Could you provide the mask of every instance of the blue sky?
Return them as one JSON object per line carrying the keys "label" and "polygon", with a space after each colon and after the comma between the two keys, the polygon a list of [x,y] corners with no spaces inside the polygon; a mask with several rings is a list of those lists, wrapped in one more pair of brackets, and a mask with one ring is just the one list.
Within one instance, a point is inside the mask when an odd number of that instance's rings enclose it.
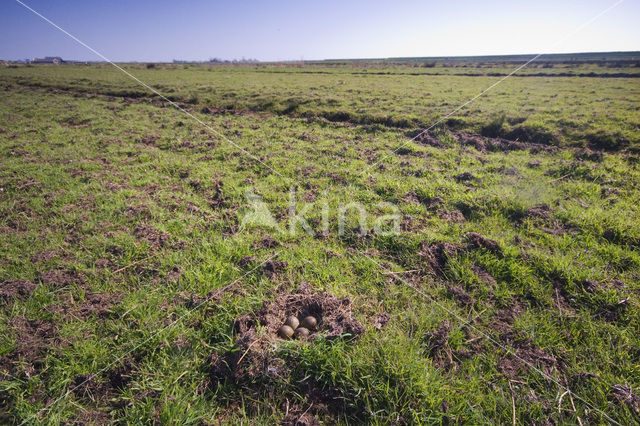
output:
{"label": "blue sky", "polygon": [[[640,50],[640,0],[627,0],[563,43],[549,48],[592,17],[616,2],[612,0],[473,1],[469,0],[437,1],[396,0],[392,1],[363,0],[349,1],[264,1],[138,0],[86,1],[22,0],[27,4],[110,59],[117,61],[166,61],[174,59],[203,60],[213,57],[229,59],[242,57],[275,60],[416,56],[436,56]],[[99,58],[13,0],[3,0],[0,5],[0,59],[18,59],[49,55],[61,56],[66,59],[95,60]]]}

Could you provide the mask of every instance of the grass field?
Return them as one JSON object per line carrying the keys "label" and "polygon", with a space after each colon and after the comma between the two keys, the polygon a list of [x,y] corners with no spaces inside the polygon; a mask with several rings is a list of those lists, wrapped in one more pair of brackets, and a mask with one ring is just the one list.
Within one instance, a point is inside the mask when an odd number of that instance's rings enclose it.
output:
{"label": "grass field", "polygon": [[[640,422],[640,180],[640,80],[635,77],[530,76],[509,78],[426,134],[410,138],[501,78],[472,63],[464,70],[481,76],[460,75],[461,68],[354,65],[267,66],[125,65],[126,69],[201,120],[203,125],[105,64],[0,67],[0,423],[167,423],[171,424],[468,423],[636,424]],[[314,314],[321,322],[309,340],[282,340],[275,331],[292,314]],[[635,73],[636,67],[572,66],[574,73]],[[374,219],[397,212],[400,232],[380,232]],[[271,223],[247,220],[260,206],[270,210]],[[367,219],[360,223],[354,202],[366,209]],[[562,65],[527,72],[560,72]],[[497,64],[493,72],[508,72],[507,65]],[[307,221],[289,222],[296,212]]]}

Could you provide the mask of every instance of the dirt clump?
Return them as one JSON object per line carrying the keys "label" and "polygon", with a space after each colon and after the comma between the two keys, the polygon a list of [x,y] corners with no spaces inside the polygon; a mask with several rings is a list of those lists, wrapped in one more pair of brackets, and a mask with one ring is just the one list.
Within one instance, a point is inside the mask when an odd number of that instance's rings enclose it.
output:
{"label": "dirt clump", "polygon": [[312,414],[308,412],[303,412],[302,408],[289,412],[285,417],[282,422],[282,426],[320,426],[321,424],[316,417]]}
{"label": "dirt clump", "polygon": [[439,211],[438,214],[439,217],[444,220],[451,223],[462,223],[466,222],[466,218],[460,210],[454,210],[450,211]]}
{"label": "dirt clump", "polygon": [[[347,407],[346,401],[349,399],[340,390],[330,386],[324,385],[310,378],[306,378],[298,384],[298,390],[300,395],[305,395],[305,403],[296,402],[291,405],[285,404],[280,408],[287,413],[282,422],[283,425],[292,425],[301,426],[305,425],[314,426],[322,424],[318,419],[326,420],[330,425],[338,422],[327,415],[331,415],[338,418],[342,416],[346,413],[353,414],[355,418],[362,419],[362,414],[356,409]],[[364,422],[363,418],[360,422]]]}
{"label": "dirt clump", "polygon": [[101,406],[105,405],[119,407],[123,403],[113,402],[118,396],[119,392],[126,388],[133,378],[133,373],[135,370],[135,363],[133,359],[127,358],[120,365],[105,372],[99,376],[94,374],[80,375],[76,376],[70,385],[70,390],[79,397],[87,399],[97,403]]}
{"label": "dirt clump", "polygon": [[533,207],[527,208],[526,211],[525,217],[533,219],[548,220],[551,218],[551,211],[549,205],[545,204],[541,204]]}
{"label": "dirt clump", "polygon": [[446,291],[453,296],[463,305],[469,305],[474,303],[474,299],[460,286],[450,286]]}
{"label": "dirt clump", "polygon": [[595,315],[609,322],[617,322],[623,320],[628,312],[630,307],[630,303],[628,297],[617,302],[615,302],[602,304],[596,308]]}
{"label": "dirt clump", "polygon": [[59,256],[60,255],[64,253],[60,250],[56,250],[52,249],[53,250],[45,250],[39,253],[32,256],[31,259],[32,263],[43,263],[48,261],[55,257]]}
{"label": "dirt clump", "polygon": [[62,302],[51,305],[46,308],[48,311],[61,316],[62,318],[76,320],[85,320],[91,316],[103,319],[109,317],[112,313],[111,307],[121,301],[122,295],[118,293],[114,294],[86,292],[84,300],[76,303],[70,302]]}
{"label": "dirt clump", "polygon": [[454,364],[450,347],[449,348],[448,341],[452,328],[452,327],[448,321],[444,320],[438,328],[425,335],[425,342],[429,356],[433,359],[435,365],[440,368],[446,368],[450,367]]}
{"label": "dirt clump", "polygon": [[475,180],[477,178],[470,172],[464,172],[454,176],[455,180],[461,183],[467,183]]}
{"label": "dirt clump", "polygon": [[284,271],[288,266],[288,262],[284,261],[274,260],[270,260],[263,264],[262,273],[271,279],[278,275],[280,273]]}
{"label": "dirt clump", "polygon": [[170,283],[174,283],[178,281],[181,277],[183,272],[182,271],[179,267],[174,267],[165,275],[165,280]]}
{"label": "dirt clump", "polygon": [[130,205],[125,209],[124,214],[127,218],[145,218],[147,219],[151,217],[151,211],[147,205],[141,204],[143,205]]}
{"label": "dirt clump", "polygon": [[602,151],[595,151],[588,148],[582,148],[584,149],[579,149],[574,152],[574,157],[579,160],[585,160],[590,161],[599,162],[603,161],[604,155]]}
{"label": "dirt clump", "polygon": [[411,191],[408,191],[403,197],[403,201],[408,204],[420,204],[420,201],[418,197],[415,192]]}
{"label": "dirt clump", "polygon": [[73,270],[51,270],[44,273],[40,276],[39,280],[45,284],[50,285],[54,287],[60,287],[75,284],[84,284],[85,280],[83,275]]}
{"label": "dirt clump", "polygon": [[206,195],[209,200],[208,205],[213,209],[219,208],[224,206],[227,201],[227,198],[224,194],[223,187],[224,183],[220,180],[217,180],[212,183],[212,187],[208,189]]}
{"label": "dirt clump", "polygon": [[520,302],[516,300],[511,300],[507,305],[496,313],[490,328],[500,333],[503,340],[507,340],[511,334],[513,325],[518,317],[524,312],[524,308]]}
{"label": "dirt clump", "polygon": [[434,209],[444,204],[444,200],[440,197],[436,196],[437,197],[424,197],[420,199],[420,202],[428,209]]}
{"label": "dirt clump", "polygon": [[440,139],[434,136],[432,132],[428,131],[424,131],[412,137],[416,142],[435,147],[440,148],[445,148],[446,146]]}
{"label": "dirt clump", "polygon": [[498,254],[502,254],[502,250],[500,246],[497,242],[486,237],[478,233],[474,232],[469,232],[466,236],[467,240],[469,244],[467,248],[470,249],[485,249],[491,252]]}
{"label": "dirt clump", "polygon": [[[519,150],[529,150],[534,153],[545,151],[554,151],[555,147],[540,143],[530,137],[523,138],[521,133],[516,132],[512,132],[506,135],[509,139],[501,138],[498,134],[482,135],[450,130],[446,130],[446,134],[463,146],[470,146],[483,153],[489,151],[500,151],[505,152]],[[417,142],[440,148],[446,148],[448,147],[430,132],[425,132],[418,135],[414,132],[407,135],[413,137]]]}
{"label": "dirt clump", "polygon": [[281,243],[276,240],[272,237],[271,236],[267,236],[261,240],[257,243],[255,244],[256,248],[273,248],[277,247],[281,245]]}
{"label": "dirt clump", "polygon": [[8,320],[8,323],[13,332],[17,337],[15,341],[16,347],[9,353],[0,359],[0,372],[5,371],[14,376],[21,374],[29,377],[37,373],[44,365],[44,360],[47,352],[53,347],[59,347],[64,343],[59,337],[58,330],[52,322],[38,319],[34,320],[29,320],[23,316],[19,316]]}
{"label": "dirt clump", "polygon": [[440,277],[444,277],[444,269],[449,258],[454,256],[463,249],[460,245],[453,243],[446,242],[424,243],[423,241],[419,254],[422,259],[428,268],[428,272]]}
{"label": "dirt clump", "polygon": [[155,249],[159,249],[165,247],[170,239],[170,234],[157,230],[151,226],[144,225],[140,224],[134,228],[134,236],[139,239],[147,242],[151,247]]}
{"label": "dirt clump", "polygon": [[253,255],[248,255],[250,256],[245,256],[238,261],[238,266],[242,267],[240,268],[245,268],[257,260],[257,257]]}
{"label": "dirt clump", "polygon": [[34,290],[36,288],[37,284],[27,280],[18,279],[16,280],[11,280],[3,282],[0,286],[0,301],[7,303],[13,300],[26,300]]}
{"label": "dirt clump", "polygon": [[506,356],[498,362],[498,368],[503,374],[509,378],[516,378],[528,367],[533,367],[543,371],[546,377],[553,377],[554,372],[564,369],[562,361],[540,348],[534,346],[532,340],[528,338],[523,338],[517,340],[512,343],[514,349]]}
{"label": "dirt clump", "polygon": [[495,285],[497,283],[495,278],[484,268],[480,266],[476,265],[472,265],[472,269],[473,271],[483,283],[484,283],[491,286]]}
{"label": "dirt clump", "polygon": [[155,145],[155,143],[160,137],[159,135],[155,134],[149,134],[151,135],[146,135],[138,139],[137,140],[138,143],[142,143],[142,144],[151,146]]}

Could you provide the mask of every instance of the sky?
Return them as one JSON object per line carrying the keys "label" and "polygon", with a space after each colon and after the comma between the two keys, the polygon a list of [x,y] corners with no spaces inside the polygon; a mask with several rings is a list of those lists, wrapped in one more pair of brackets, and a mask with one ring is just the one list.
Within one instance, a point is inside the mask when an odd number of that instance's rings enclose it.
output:
{"label": "sky", "polygon": [[[566,0],[478,1],[468,0],[434,1],[396,0],[392,1],[364,0],[283,1],[229,0],[208,1],[198,0],[117,0],[103,1],[81,0],[20,0],[28,5],[109,59],[115,61],[153,61],[255,58],[262,61],[427,56],[455,56],[620,51],[640,50],[640,0],[626,0],[574,35],[576,29],[614,3],[618,0]],[[0,58],[12,60],[46,56],[60,56],[65,59],[100,60],[97,56],[14,0],[1,0],[0,5]]]}

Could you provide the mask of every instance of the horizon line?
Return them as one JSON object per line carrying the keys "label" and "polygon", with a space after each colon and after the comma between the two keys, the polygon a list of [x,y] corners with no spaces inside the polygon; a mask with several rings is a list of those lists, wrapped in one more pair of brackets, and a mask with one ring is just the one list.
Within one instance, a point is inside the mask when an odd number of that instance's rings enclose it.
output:
{"label": "horizon line", "polygon": [[[589,51],[575,52],[537,53],[517,53],[474,55],[449,55],[427,56],[403,56],[369,57],[333,58],[311,59],[292,59],[262,60],[254,58],[241,58],[225,59],[221,58],[197,59],[192,60],[175,58],[170,60],[131,60],[113,61],[119,63],[156,63],[165,64],[178,62],[187,63],[270,63],[297,62],[321,62],[360,61],[364,62],[371,61],[405,60],[431,60],[435,61],[450,60],[461,60],[479,58],[524,58],[530,56],[540,55],[541,58],[545,56],[589,55],[633,54],[640,54],[640,50],[614,50],[610,51]],[[102,59],[92,60],[65,59],[59,55],[46,55],[32,58],[8,59],[1,58],[0,61],[9,62],[19,62],[50,57],[59,58],[66,62],[107,63]],[[632,61],[636,58],[628,58]]]}

